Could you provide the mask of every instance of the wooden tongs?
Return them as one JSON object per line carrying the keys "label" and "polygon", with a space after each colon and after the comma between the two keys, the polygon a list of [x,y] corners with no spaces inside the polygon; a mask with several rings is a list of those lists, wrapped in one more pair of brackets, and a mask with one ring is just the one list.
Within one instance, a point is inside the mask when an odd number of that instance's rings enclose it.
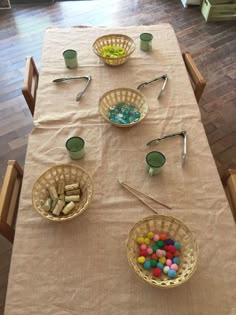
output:
{"label": "wooden tongs", "polygon": [[153,211],[153,212],[158,214],[158,212],[142,198],[139,195],[139,194],[154,201],[170,210],[173,209],[162,202],[158,200],[153,197],[146,194],[132,187],[125,183],[118,180],[118,181],[122,187],[129,191],[132,194],[139,200]]}

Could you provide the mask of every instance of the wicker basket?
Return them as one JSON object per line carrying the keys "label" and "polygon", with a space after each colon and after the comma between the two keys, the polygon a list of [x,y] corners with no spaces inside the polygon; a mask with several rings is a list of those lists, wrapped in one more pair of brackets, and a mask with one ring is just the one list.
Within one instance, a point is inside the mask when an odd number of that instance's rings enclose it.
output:
{"label": "wicker basket", "polygon": [[[104,62],[105,63],[112,66],[118,66],[126,62],[135,49],[135,45],[133,40],[129,37],[125,35],[119,34],[110,34],[97,38],[96,40],[93,44],[93,50],[95,54],[101,58]],[[123,56],[115,58],[107,57],[103,57],[101,54],[101,48],[108,45],[112,45],[121,47],[125,49],[127,53]]]}
{"label": "wicker basket", "polygon": [[[148,112],[148,105],[147,105],[144,97],[139,91],[128,88],[120,88],[112,90],[111,90],[105,93],[99,100],[99,110],[104,119],[116,126],[121,127],[129,127],[133,126],[143,120],[146,116]],[[124,102],[125,103],[134,105],[141,114],[140,118],[136,121],[128,124],[122,124],[116,123],[112,121],[108,118],[108,113],[111,108],[115,106],[115,105],[120,102]]]}
{"label": "wicker basket", "polygon": [[[40,176],[35,183],[33,187],[32,194],[32,201],[34,209],[43,217],[49,220],[57,222],[63,222],[74,218],[79,215],[83,213],[90,203],[92,199],[93,191],[93,185],[92,180],[89,174],[82,168],[72,164],[61,164],[53,167],[49,169]],[[55,216],[52,212],[43,210],[42,206],[46,200],[49,196],[48,187],[53,186],[57,187],[60,180],[64,181],[66,185],[74,183],[79,183],[80,188],[81,192],[81,198],[79,202],[77,202],[75,208],[69,213],[67,215],[61,214],[59,216]]]}
{"label": "wicker basket", "polygon": [[[136,223],[129,233],[128,240],[126,246],[126,253],[130,267],[137,274],[139,278],[143,280],[147,283],[155,287],[162,288],[171,288],[179,286],[189,280],[197,268],[197,263],[199,252],[198,246],[189,228],[180,221],[173,217],[161,215],[154,215],[145,218],[142,220]],[[157,278],[153,276],[150,270],[145,270],[142,265],[137,262],[137,260],[139,249],[136,238],[145,234],[150,231],[160,233],[168,233],[169,237],[181,243],[180,259],[180,263],[176,278],[170,279],[166,274],[162,273],[161,277]]]}

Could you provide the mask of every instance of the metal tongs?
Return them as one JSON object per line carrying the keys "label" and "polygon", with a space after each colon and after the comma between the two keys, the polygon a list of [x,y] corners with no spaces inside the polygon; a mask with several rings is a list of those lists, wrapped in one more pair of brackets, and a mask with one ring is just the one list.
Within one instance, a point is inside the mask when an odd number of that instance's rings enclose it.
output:
{"label": "metal tongs", "polygon": [[186,159],[187,151],[187,133],[184,129],[183,131],[171,134],[158,138],[154,139],[147,143],[147,146],[154,144],[156,144],[165,139],[168,138],[176,136],[182,136],[184,141],[183,142],[182,160],[182,165],[183,165]]}
{"label": "metal tongs", "polygon": [[92,77],[90,76],[78,76],[76,77],[69,77],[54,79],[52,82],[56,83],[65,82],[70,80],[85,79],[87,80],[87,82],[83,90],[77,94],[76,99],[77,102],[81,100],[80,99],[85,92],[88,86],[92,79]]}
{"label": "metal tongs", "polygon": [[160,92],[157,98],[157,100],[160,98],[164,90],[168,80],[168,78],[167,74],[165,74],[161,76],[153,79],[147,82],[141,83],[137,88],[138,90],[143,88],[147,85],[153,83],[153,82],[161,80],[161,79],[165,81],[164,82]]}

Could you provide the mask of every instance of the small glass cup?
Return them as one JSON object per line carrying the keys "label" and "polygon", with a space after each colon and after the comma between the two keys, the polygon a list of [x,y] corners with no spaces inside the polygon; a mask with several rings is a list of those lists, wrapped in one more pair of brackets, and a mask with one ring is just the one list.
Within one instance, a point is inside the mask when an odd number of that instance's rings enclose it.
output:
{"label": "small glass cup", "polygon": [[85,153],[84,148],[85,143],[83,139],[80,137],[70,137],[66,142],[66,147],[70,156],[71,159],[76,160],[81,159],[83,158]]}
{"label": "small glass cup", "polygon": [[77,53],[76,51],[72,49],[68,49],[63,52],[63,55],[66,67],[72,69],[72,68],[76,68],[78,65],[77,57]]}
{"label": "small glass cup", "polygon": [[156,151],[151,151],[153,152],[149,152],[146,157],[147,167],[147,173],[151,176],[155,175],[160,173],[166,161],[166,159],[164,155],[160,152]]}
{"label": "small glass cup", "polygon": [[152,50],[152,43],[153,35],[149,33],[142,33],[140,36],[140,49],[144,51],[148,51]]}

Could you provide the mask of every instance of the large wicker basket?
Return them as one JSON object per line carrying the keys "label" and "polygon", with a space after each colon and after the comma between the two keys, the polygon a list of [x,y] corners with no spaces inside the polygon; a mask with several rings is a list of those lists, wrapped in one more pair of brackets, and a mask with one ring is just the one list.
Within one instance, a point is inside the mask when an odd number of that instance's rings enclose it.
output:
{"label": "large wicker basket", "polygon": [[[135,49],[135,45],[133,39],[126,35],[118,34],[111,34],[103,36],[102,36],[96,39],[96,40],[93,44],[93,49],[94,53],[102,59],[104,63],[105,63],[112,66],[118,66],[126,62]],[[114,58],[108,57],[103,57],[101,53],[102,48],[108,45],[118,46],[125,49],[126,53],[124,56]]]}
{"label": "large wicker basket", "polygon": [[[112,124],[118,127],[131,127],[143,120],[146,116],[148,112],[148,106],[146,102],[144,97],[139,91],[128,88],[116,88],[118,89],[111,90],[105,93],[99,100],[99,109],[100,113],[103,117],[106,120]],[[109,110],[113,107],[119,102],[123,102],[127,104],[131,104],[135,106],[140,113],[141,114],[140,119],[136,121],[131,123],[125,124],[116,123],[109,119],[108,114]]]}
{"label": "large wicker basket", "polygon": [[[170,216],[158,215],[154,215],[145,218],[135,224],[129,233],[126,248],[126,253],[130,267],[135,272],[138,277],[154,287],[163,288],[167,288],[165,289],[176,287],[188,281],[196,270],[199,252],[199,249],[197,243],[188,227],[176,218]],[[176,278],[171,279],[163,273],[159,278],[154,277],[150,271],[151,270],[145,270],[142,265],[137,262],[137,258],[139,254],[139,249],[136,238],[143,235],[150,231],[160,233],[168,233],[169,237],[181,243],[180,259],[180,263]]]}
{"label": "large wicker basket", "polygon": [[[52,167],[42,174],[36,181],[33,187],[32,194],[32,201],[34,209],[43,217],[49,220],[57,222],[63,222],[72,219],[81,214],[82,214],[89,205],[92,199],[93,191],[93,185],[92,180],[90,176],[85,170],[80,167],[76,165],[70,164],[63,164]],[[77,202],[75,208],[69,213],[67,215],[61,214],[59,216],[55,216],[51,211],[46,211],[43,209],[43,205],[49,196],[48,187],[53,186],[57,188],[59,181],[64,181],[66,185],[78,183],[81,191],[81,198],[79,202]]]}

